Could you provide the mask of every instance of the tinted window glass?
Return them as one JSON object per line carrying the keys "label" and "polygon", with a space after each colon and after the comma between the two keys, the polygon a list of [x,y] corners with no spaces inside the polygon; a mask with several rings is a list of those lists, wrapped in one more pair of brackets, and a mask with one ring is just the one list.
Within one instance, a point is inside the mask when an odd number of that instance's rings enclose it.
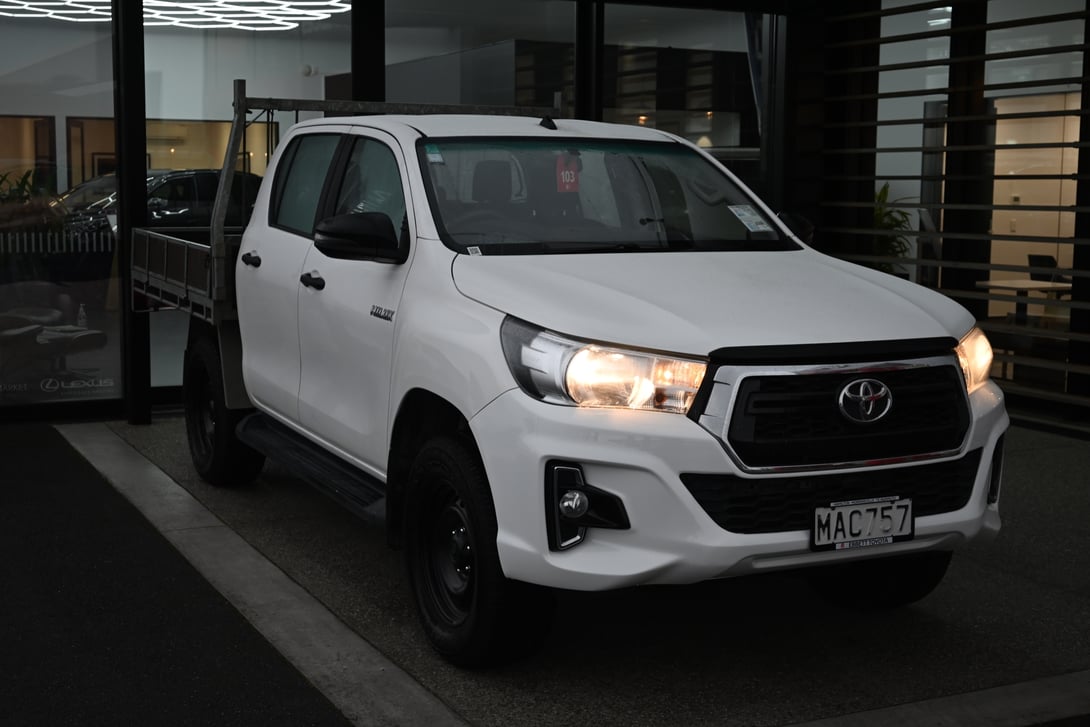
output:
{"label": "tinted window glass", "polygon": [[218,184],[219,174],[214,172],[196,174],[197,190],[197,199],[203,203],[212,204],[215,200]]}
{"label": "tinted window glass", "polygon": [[227,223],[233,225],[243,225],[248,224],[259,189],[261,178],[253,174],[236,172],[233,177],[232,185],[228,202]]}
{"label": "tinted window glass", "polygon": [[169,179],[153,189],[148,197],[159,198],[174,203],[194,203],[196,199],[196,191],[192,177],[187,176]]}
{"label": "tinted window glass", "polygon": [[441,235],[457,251],[474,247],[484,254],[534,254],[544,252],[605,252],[711,250],[780,250],[796,248],[754,200],[713,163],[682,144],[586,140],[459,139],[449,140],[430,138],[417,146]]}
{"label": "tinted window glass", "polygon": [[387,215],[396,229],[401,229],[405,216],[405,202],[401,179],[396,160],[391,150],[382,143],[370,139],[360,138],[355,143],[341,186],[335,213],[342,214],[369,212],[381,212]]}
{"label": "tinted window glass", "polygon": [[328,134],[312,134],[297,138],[287,153],[288,164],[280,166],[277,171],[278,200],[273,224],[309,236],[313,233],[317,208],[323,184],[340,137]]}

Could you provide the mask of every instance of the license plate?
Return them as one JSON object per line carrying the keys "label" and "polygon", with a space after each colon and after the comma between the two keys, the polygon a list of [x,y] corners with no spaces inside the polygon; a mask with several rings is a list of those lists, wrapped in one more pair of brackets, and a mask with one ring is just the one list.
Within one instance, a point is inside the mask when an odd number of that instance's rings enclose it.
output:
{"label": "license plate", "polygon": [[828,507],[815,507],[811,544],[812,550],[840,550],[878,546],[911,539],[914,533],[914,523],[911,500],[892,496],[830,503]]}

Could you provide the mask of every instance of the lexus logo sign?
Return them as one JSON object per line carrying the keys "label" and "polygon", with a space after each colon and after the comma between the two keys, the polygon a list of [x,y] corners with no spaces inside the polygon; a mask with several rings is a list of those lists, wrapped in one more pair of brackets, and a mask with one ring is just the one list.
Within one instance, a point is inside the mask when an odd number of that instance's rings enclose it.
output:
{"label": "lexus logo sign", "polygon": [[839,395],[839,408],[844,417],[854,422],[866,424],[879,421],[889,413],[893,402],[891,393],[888,387],[880,381],[873,379],[857,379],[844,386]]}

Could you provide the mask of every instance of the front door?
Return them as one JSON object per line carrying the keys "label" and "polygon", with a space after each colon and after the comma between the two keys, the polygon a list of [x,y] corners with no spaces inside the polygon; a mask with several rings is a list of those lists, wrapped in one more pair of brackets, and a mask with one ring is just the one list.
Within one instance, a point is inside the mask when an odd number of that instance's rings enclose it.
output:
{"label": "front door", "polygon": [[[302,286],[299,296],[299,331],[301,362],[300,419],[304,427],[378,477],[385,476],[392,362],[398,307],[410,264],[330,258],[311,245],[302,270],[323,281],[324,287]],[[396,142],[378,132],[360,130],[353,142],[340,183],[331,187],[337,191],[333,214],[380,212],[389,216],[404,245],[409,244],[411,215],[406,215],[405,163]]]}

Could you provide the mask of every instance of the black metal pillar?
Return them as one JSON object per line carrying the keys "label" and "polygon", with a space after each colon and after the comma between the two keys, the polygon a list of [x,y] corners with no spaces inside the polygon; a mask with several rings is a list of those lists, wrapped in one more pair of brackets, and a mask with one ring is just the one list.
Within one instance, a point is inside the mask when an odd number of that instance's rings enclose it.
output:
{"label": "black metal pillar", "polygon": [[150,339],[148,314],[133,312],[130,268],[132,228],[146,225],[146,132],[144,44],[143,29],[143,2],[112,0],[112,41],[115,84],[115,145],[118,164],[118,226],[116,253],[121,286],[123,378],[126,411],[129,423],[141,424],[150,423]]}
{"label": "black metal pillar", "polygon": [[[990,233],[994,178],[994,154],[982,150],[995,142],[995,123],[982,123],[979,118],[989,113],[988,100],[984,97],[987,8],[987,0],[952,4],[949,85],[945,172],[948,177],[959,179],[957,183],[945,185],[942,256],[944,263],[989,264],[991,256],[991,242],[981,237]],[[981,268],[943,266],[942,283],[947,290],[978,291],[976,283],[987,278],[988,270]],[[987,318],[988,301],[954,296],[979,319]]]}
{"label": "black metal pillar", "polygon": [[386,100],[385,79],[385,0],[352,0],[350,25],[351,31],[351,100],[382,102]]}
{"label": "black metal pillar", "polygon": [[787,138],[785,122],[785,107],[787,74],[786,69],[787,20],[783,15],[766,14],[762,29],[762,52],[760,61],[761,77],[753,81],[761,86],[759,115],[760,123],[761,172],[762,185],[761,194],[774,210],[784,210],[786,194],[785,187],[786,145],[779,141]]}
{"label": "black metal pillar", "polygon": [[[824,130],[830,112],[825,98],[836,90],[826,88],[827,30],[824,9],[807,7],[805,11],[782,20],[780,24],[785,30],[782,49],[777,49],[777,59],[782,50],[784,67],[775,76],[784,92],[777,109],[770,111],[767,104],[763,113],[761,146],[762,176],[765,181],[765,192],[773,191],[777,208],[801,215],[813,223],[823,225],[830,222],[822,218],[822,203],[829,192],[825,154],[831,142],[846,144],[847,140],[826,138]],[[781,183],[774,179],[776,164],[782,164]],[[783,145],[777,162],[770,147]],[[815,236],[815,246],[823,242]]]}
{"label": "black metal pillar", "polygon": [[[1077,336],[1090,334],[1090,309],[1072,308],[1070,322],[1071,339],[1069,345],[1068,360],[1070,364],[1090,365],[1090,341],[1079,340]],[[1072,302],[1076,304],[1090,304],[1090,245],[1075,242],[1073,251]],[[1076,207],[1080,210],[1090,209],[1090,181],[1083,181],[1090,179],[1090,154],[1084,151],[1079,154],[1077,175],[1078,179],[1076,190]],[[1071,372],[1068,376],[1068,393],[1090,397],[1090,375]],[[1082,65],[1081,110],[1090,109],[1090,53],[1084,52]],[[1075,215],[1075,240],[1090,240],[1090,212],[1078,211]],[[1090,116],[1081,114],[1079,140],[1090,140]],[[1084,21],[1085,30],[1090,30],[1090,18]]]}
{"label": "black metal pillar", "polygon": [[[824,136],[817,151],[821,160],[821,199],[838,203],[859,201],[873,203],[875,192],[878,99],[880,58],[878,44],[860,44],[852,42],[862,38],[876,38],[881,36],[881,18],[876,14],[882,4],[877,0],[865,0],[851,5],[850,14],[823,23],[824,32],[807,43],[824,43],[821,66],[826,73],[819,87],[825,89],[821,118],[824,125]],[[867,233],[823,238],[820,234],[821,228],[836,227],[865,230],[873,227],[873,207],[833,205],[820,208],[815,241],[823,252],[840,255],[873,254],[875,240]],[[811,99],[815,89],[799,89],[800,97]],[[809,32],[811,28],[795,26],[801,35]]]}
{"label": "black metal pillar", "polygon": [[602,114],[604,39],[604,3],[600,0],[577,0],[576,5],[574,93],[575,97],[574,117],[582,119],[601,120]]}

